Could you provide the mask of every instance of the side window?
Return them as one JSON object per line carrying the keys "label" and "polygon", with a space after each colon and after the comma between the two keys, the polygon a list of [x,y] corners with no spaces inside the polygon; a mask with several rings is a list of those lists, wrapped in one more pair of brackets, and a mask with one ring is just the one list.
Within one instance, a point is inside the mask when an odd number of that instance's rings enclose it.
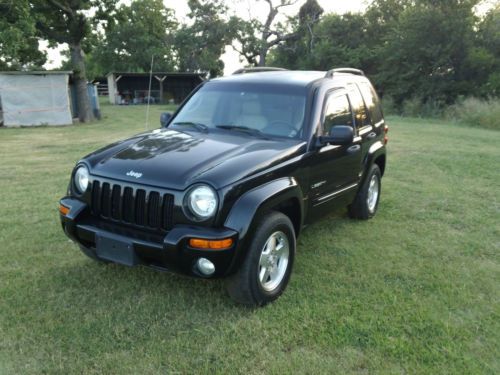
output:
{"label": "side window", "polygon": [[348,125],[352,126],[353,122],[352,112],[349,101],[346,95],[334,95],[329,96],[326,103],[324,112],[323,129],[323,135],[329,134],[330,130],[333,126],[340,125]]}
{"label": "side window", "polygon": [[349,84],[348,87],[348,92],[351,102],[353,109],[356,125],[358,129],[370,124],[370,119],[369,121],[368,115],[363,99],[360,92],[358,88],[355,84]]}
{"label": "side window", "polygon": [[383,118],[382,111],[380,106],[380,102],[376,93],[371,85],[367,82],[362,82],[364,83],[359,84],[359,87],[370,115],[373,124],[380,122]]}

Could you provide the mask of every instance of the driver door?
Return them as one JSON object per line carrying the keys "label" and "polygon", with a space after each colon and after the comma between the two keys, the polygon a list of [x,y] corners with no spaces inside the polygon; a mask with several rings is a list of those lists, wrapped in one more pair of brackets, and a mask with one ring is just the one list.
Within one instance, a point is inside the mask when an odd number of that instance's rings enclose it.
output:
{"label": "driver door", "polygon": [[[342,201],[349,201],[353,199],[359,180],[359,174],[361,166],[361,141],[360,137],[355,137],[353,143],[348,145],[339,145],[327,144],[318,146],[312,159],[310,174],[311,191],[310,200],[313,212],[330,211],[333,206],[338,204]],[[332,127],[338,125],[346,125],[354,127],[353,113],[349,99],[344,90],[335,90],[327,94],[324,104],[320,131],[320,135],[327,135]]]}

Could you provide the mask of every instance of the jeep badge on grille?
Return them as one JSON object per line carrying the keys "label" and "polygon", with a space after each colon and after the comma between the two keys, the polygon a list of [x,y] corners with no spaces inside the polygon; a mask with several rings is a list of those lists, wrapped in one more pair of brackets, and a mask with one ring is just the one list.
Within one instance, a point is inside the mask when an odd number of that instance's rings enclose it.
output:
{"label": "jeep badge on grille", "polygon": [[131,177],[135,177],[137,179],[141,177],[142,175],[142,173],[136,172],[132,170],[128,172],[127,171],[126,175]]}

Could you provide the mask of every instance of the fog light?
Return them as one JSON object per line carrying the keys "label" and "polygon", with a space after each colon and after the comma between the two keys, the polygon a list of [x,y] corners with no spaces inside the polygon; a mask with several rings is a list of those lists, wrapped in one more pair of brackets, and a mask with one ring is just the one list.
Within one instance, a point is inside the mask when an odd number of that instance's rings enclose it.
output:
{"label": "fog light", "polygon": [[212,275],[215,271],[215,266],[212,262],[205,258],[199,258],[196,263],[197,268],[203,275],[208,276]]}

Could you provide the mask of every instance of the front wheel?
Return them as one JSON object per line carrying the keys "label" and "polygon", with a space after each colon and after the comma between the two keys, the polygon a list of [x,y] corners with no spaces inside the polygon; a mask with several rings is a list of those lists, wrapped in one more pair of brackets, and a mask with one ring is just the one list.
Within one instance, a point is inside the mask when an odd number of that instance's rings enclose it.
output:
{"label": "front wheel", "polygon": [[251,306],[262,306],[278,298],[284,291],[289,281],[294,259],[296,242],[293,224],[287,216],[278,212],[272,212],[262,218],[253,235],[253,239],[245,259],[237,273],[229,278],[226,285],[230,296],[237,302]]}
{"label": "front wheel", "polygon": [[366,178],[362,186],[358,192],[354,201],[349,207],[349,215],[353,218],[366,220],[372,218],[375,214],[377,210],[380,197],[381,187],[381,175],[380,168],[374,163],[369,170]]}

